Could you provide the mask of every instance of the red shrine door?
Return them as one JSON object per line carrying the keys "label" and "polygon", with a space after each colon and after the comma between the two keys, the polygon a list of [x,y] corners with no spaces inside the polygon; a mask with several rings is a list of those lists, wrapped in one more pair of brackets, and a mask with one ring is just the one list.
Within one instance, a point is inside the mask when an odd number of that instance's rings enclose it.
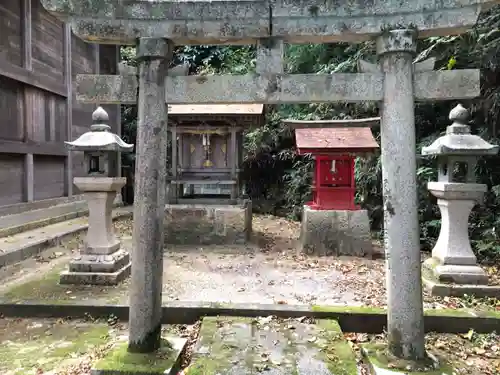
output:
{"label": "red shrine door", "polygon": [[330,156],[316,156],[315,175],[313,190],[313,201],[310,205],[312,208],[328,210],[332,209],[345,210],[353,210],[358,208],[354,203],[355,190],[354,161],[354,157],[347,155],[334,155]]}

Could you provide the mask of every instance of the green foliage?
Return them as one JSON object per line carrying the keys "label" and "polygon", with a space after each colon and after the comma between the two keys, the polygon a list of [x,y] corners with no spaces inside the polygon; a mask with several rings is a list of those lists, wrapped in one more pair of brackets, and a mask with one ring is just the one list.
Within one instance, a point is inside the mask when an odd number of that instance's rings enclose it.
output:
{"label": "green foliage", "polygon": [[[294,134],[282,123],[281,119],[345,119],[379,116],[376,103],[348,104],[344,103],[271,106],[267,111],[267,121],[263,126],[245,131],[245,154],[243,177],[248,194],[253,198],[261,198],[272,202],[273,210],[282,209],[291,217],[299,218],[303,203],[310,199],[312,159],[296,155]],[[481,16],[477,26],[472,30],[460,36],[436,37],[420,40],[416,62],[432,57],[436,58],[436,70],[446,70],[472,68],[481,68],[482,78],[482,95],[480,99],[461,102],[472,111],[472,127],[474,131],[493,143],[498,142],[498,125],[500,118],[500,7],[496,6]],[[359,59],[376,62],[374,42],[367,42],[353,45],[342,43],[315,45],[287,45],[286,50],[286,72],[291,73],[323,73],[356,72]],[[500,244],[498,235],[500,226],[500,165],[498,156],[480,161],[476,170],[479,182],[488,184],[492,191],[487,194],[484,205],[475,208],[470,218],[470,234],[476,253],[482,257],[495,257],[500,255]],[[200,74],[245,74],[255,72],[255,47],[211,46],[187,46],[178,48],[176,52],[176,62],[190,63],[191,71]],[[381,182],[382,166],[379,156],[356,160],[357,201],[369,211],[373,230],[383,231],[383,216]],[[417,173],[418,182],[419,216],[421,227],[421,241],[423,249],[431,249],[438,235],[440,226],[440,215],[434,198],[428,193],[426,183],[437,178],[435,161],[420,158]],[[416,117],[417,152],[441,135],[450,123],[447,115],[458,102],[416,103]],[[134,128],[132,111],[124,115]],[[379,129],[373,129],[374,136],[379,140]]]}

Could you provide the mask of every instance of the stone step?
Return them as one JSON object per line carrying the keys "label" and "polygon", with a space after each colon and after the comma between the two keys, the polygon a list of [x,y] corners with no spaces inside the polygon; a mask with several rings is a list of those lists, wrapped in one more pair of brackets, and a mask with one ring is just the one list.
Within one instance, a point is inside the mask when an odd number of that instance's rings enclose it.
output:
{"label": "stone step", "polygon": [[302,375],[357,375],[358,371],[355,354],[345,339],[337,321],[325,319],[308,322],[305,318],[289,319],[233,317],[204,317],[200,332],[187,373],[211,375],[246,375],[263,373],[269,375],[287,375],[291,374]]}
{"label": "stone step", "polygon": [[0,206],[0,216],[4,216],[8,215],[19,214],[28,211],[42,209],[62,204],[70,203],[84,200],[84,196],[81,194],[68,197],[62,197],[39,200],[31,202],[25,202],[7,205]]}
{"label": "stone step", "polygon": [[27,231],[68,220],[87,215],[88,213],[88,209],[87,202],[83,200],[77,201],[39,209],[25,211],[20,213],[3,216],[0,217],[0,237],[11,236],[22,232]]}
{"label": "stone step", "polygon": [[[79,217],[69,220],[63,221],[14,234],[6,237],[0,238],[0,267],[19,262],[35,255],[52,246],[56,246],[65,239],[75,235],[87,229],[88,225],[87,217]],[[114,208],[113,215],[114,219],[127,217],[131,217],[133,212],[132,206]]]}

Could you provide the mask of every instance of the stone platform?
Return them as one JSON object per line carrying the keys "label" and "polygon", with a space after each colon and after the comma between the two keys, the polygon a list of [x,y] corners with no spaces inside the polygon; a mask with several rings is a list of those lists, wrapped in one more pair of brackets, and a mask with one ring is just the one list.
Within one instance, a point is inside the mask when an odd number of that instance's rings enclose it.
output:
{"label": "stone platform", "polygon": [[238,204],[232,205],[204,204],[172,204],[166,205],[165,224],[165,242],[173,244],[244,244],[249,240],[252,229],[252,207],[250,201],[244,201]]}
{"label": "stone platform", "polygon": [[180,368],[181,354],[185,348],[187,340],[184,338],[169,336],[162,339],[161,346],[158,350],[152,353],[129,353],[127,350],[127,342],[122,342],[117,344],[108,352],[98,362],[94,364],[91,370],[91,375],[177,375]]}
{"label": "stone platform", "polygon": [[186,374],[203,374],[246,375],[254,374],[287,375],[293,374],[300,375],[358,375],[356,359],[336,320],[318,320],[313,323],[304,318],[292,319],[275,319],[271,318],[223,317],[207,317],[203,318],[200,334],[192,357],[191,364],[187,369]]}
{"label": "stone platform", "polygon": [[479,265],[470,265],[466,266],[460,265],[441,265],[440,260],[435,258],[428,258],[422,265],[422,277],[424,286],[428,289],[431,295],[445,297],[451,296],[460,297],[467,295],[478,297],[500,298],[500,285],[488,285],[488,277],[484,270],[481,269]]}
{"label": "stone platform", "polygon": [[130,256],[128,252],[121,249],[113,253],[106,255],[82,254],[77,256],[70,261],[69,269],[61,272],[60,277],[60,284],[66,284],[89,285],[115,285],[119,283],[129,276],[131,271],[131,263]]}
{"label": "stone platform", "polygon": [[369,256],[373,253],[370,231],[370,225],[367,210],[315,210],[306,205],[303,210],[300,240],[302,249],[305,253],[323,256],[328,255]]}

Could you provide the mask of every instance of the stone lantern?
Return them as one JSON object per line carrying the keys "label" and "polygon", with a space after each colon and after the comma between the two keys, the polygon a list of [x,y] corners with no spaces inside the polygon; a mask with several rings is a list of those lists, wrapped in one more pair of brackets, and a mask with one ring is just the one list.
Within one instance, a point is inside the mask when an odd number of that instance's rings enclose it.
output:
{"label": "stone lantern", "polygon": [[62,272],[60,276],[60,284],[88,284],[111,285],[116,284],[129,275],[131,266],[130,255],[120,248],[120,240],[115,236],[112,218],[113,203],[117,194],[126,182],[126,178],[116,176],[110,165],[114,155],[118,155],[118,152],[131,152],[134,146],[126,143],[117,135],[111,132],[108,124],[109,116],[103,108],[99,107],[92,115],[93,123],[89,132],[85,133],[73,142],[65,142],[68,149],[72,151],[83,151],[87,176],[83,177],[75,177],[73,181],[77,188],[82,191],[88,203],[89,212],[87,237],[84,246],[79,255],[70,262],[69,270]]}
{"label": "stone lantern", "polygon": [[450,113],[449,118],[453,123],[447,127],[446,134],[438,139],[429,146],[422,149],[422,155],[433,155],[437,157],[438,165],[438,182],[428,182],[428,189],[437,199],[442,218],[439,237],[432,251],[432,258],[425,261],[423,272],[424,280],[428,286],[432,286],[433,294],[450,294],[451,285],[459,293],[457,286],[463,285],[462,292],[466,293],[476,289],[478,285],[488,285],[488,276],[478,264],[470,245],[468,233],[468,220],[471,210],[476,204],[481,202],[487,189],[486,185],[476,183],[475,167],[480,156],[497,155],[500,146],[490,144],[477,135],[472,135],[468,125],[469,115],[468,110],[459,104]]}

